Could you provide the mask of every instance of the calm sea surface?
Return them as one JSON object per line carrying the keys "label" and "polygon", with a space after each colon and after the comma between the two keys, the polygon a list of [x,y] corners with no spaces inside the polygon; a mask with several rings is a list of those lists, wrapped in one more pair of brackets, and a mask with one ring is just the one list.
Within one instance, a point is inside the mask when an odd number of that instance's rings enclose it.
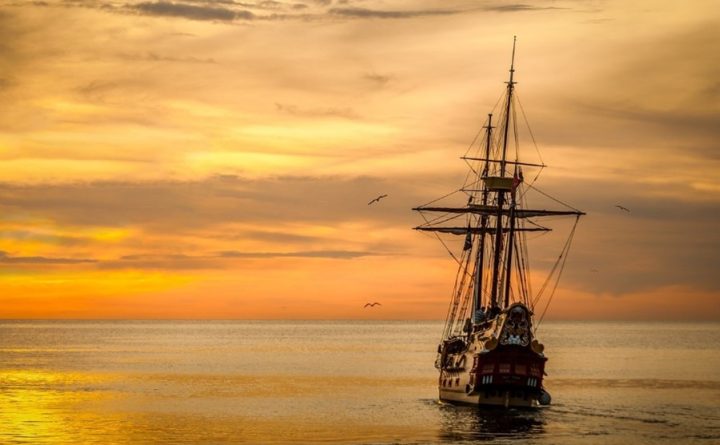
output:
{"label": "calm sea surface", "polygon": [[443,325],[436,322],[0,322],[0,444],[291,443],[414,444],[479,442],[545,444],[720,444],[720,323],[545,323],[538,333],[549,358],[546,385],[553,397],[553,406],[533,411],[486,411],[442,405],[436,399],[435,349]]}

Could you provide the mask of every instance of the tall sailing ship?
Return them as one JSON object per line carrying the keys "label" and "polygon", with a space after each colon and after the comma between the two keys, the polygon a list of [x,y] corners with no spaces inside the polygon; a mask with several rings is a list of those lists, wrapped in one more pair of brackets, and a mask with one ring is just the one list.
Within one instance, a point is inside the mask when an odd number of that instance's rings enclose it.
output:
{"label": "tall sailing ship", "polygon": [[[499,116],[496,120],[491,113],[481,131],[462,158],[470,168],[465,183],[459,190],[415,209],[426,221],[415,230],[434,233],[458,264],[458,271],[435,365],[439,372],[438,386],[440,401],[462,404],[513,407],[531,407],[550,403],[550,396],[543,386],[547,357],[535,334],[540,321],[535,322],[535,309],[547,309],[560,277],[578,221],[584,213],[542,192],[535,183],[545,165],[541,160],[535,163],[521,162],[518,137],[519,125],[516,110],[518,104],[514,76],[515,43],[513,43],[509,80],[502,100],[498,100]],[[527,238],[552,230],[541,223],[542,217],[574,217],[568,236],[542,287],[535,293],[531,290]],[[527,200],[532,190],[563,207],[555,210],[528,207]],[[454,254],[441,234],[465,236],[460,255]],[[448,196],[459,195],[462,201],[461,205],[442,205]],[[534,179],[526,182],[525,175]]]}

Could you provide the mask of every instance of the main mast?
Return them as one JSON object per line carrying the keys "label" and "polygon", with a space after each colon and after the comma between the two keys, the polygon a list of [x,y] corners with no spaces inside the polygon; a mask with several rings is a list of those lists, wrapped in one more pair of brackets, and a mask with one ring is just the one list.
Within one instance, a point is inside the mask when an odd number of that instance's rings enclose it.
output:
{"label": "main mast", "polygon": [[[506,190],[498,187],[495,241],[492,274],[491,306],[494,311],[499,307],[498,295],[500,276],[500,263],[503,247],[503,228],[502,221],[503,207],[505,203],[505,194]],[[509,81],[507,84],[507,92],[502,151],[502,155],[500,163],[500,178],[505,178],[506,158],[511,110],[512,96],[514,84],[514,61],[516,37],[514,37]],[[512,244],[508,243],[508,260],[511,260],[511,256]],[[512,232],[513,228],[511,226],[509,238],[512,238]],[[505,278],[507,281],[510,278],[508,273]]]}

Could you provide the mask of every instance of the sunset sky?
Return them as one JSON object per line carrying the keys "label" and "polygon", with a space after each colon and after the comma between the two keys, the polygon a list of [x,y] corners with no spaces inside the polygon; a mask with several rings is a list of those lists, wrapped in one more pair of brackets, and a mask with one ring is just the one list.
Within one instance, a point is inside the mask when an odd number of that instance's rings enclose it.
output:
{"label": "sunset sky", "polygon": [[[8,318],[443,319],[454,280],[455,265],[438,241],[410,229],[423,221],[409,209],[462,186],[466,166],[459,160],[506,86],[513,35],[517,35],[516,75],[518,95],[546,164],[538,186],[585,212],[548,319],[720,319],[720,9],[715,1],[400,1],[352,0],[0,1],[0,318]],[[543,238],[531,254],[538,266],[536,288],[548,261],[560,252]],[[362,309],[367,301],[382,301],[382,308]],[[375,206],[366,203],[379,194],[390,195]],[[532,141],[520,141],[534,155]]]}

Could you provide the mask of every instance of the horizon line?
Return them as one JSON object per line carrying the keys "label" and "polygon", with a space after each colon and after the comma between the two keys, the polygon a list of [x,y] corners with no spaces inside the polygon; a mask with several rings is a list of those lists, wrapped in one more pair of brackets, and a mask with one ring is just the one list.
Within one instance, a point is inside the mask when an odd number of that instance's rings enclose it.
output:
{"label": "horizon line", "polygon": [[[40,321],[47,322],[234,322],[335,322],[340,321],[349,322],[444,322],[444,319],[393,319],[329,318],[308,319],[276,318],[193,318],[4,318],[0,317],[0,322],[36,322]],[[658,323],[668,322],[685,323],[720,323],[720,319],[685,319],[679,318],[675,319],[664,318],[660,319],[554,319],[544,320],[544,322],[583,322],[587,323],[602,322],[635,322]]]}

